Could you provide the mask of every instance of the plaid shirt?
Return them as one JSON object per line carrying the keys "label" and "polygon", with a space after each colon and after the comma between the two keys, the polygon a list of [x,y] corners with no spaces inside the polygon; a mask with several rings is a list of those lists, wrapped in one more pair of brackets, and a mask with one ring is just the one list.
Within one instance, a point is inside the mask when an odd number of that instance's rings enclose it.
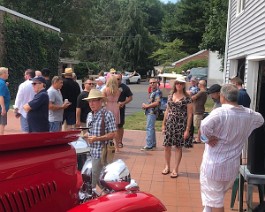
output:
{"label": "plaid shirt", "polygon": [[[89,131],[89,136],[100,136],[102,117],[102,112],[106,113],[105,114],[105,119],[104,117],[105,123],[105,134],[116,131],[116,127],[114,115],[113,116],[112,112],[108,111],[105,109],[100,109],[98,112],[94,113],[92,112],[88,113],[87,120],[87,125],[88,127],[92,127]],[[90,153],[92,158],[97,159],[101,157],[101,153],[102,147],[104,143],[108,143],[110,141],[101,142],[103,141],[96,141],[91,144],[89,144],[89,146],[91,149]]]}

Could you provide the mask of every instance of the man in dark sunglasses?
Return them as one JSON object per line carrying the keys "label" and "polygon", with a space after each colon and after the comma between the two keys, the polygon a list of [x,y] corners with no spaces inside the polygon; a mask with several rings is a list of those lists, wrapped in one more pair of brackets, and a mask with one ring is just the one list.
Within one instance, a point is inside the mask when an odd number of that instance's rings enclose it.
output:
{"label": "man in dark sunglasses", "polygon": [[123,77],[121,73],[119,73],[115,75],[118,81],[119,87],[119,91],[120,89],[121,93],[119,97],[118,102],[120,110],[120,123],[118,124],[116,142],[118,143],[118,147],[121,148],[123,147],[123,141],[122,143],[124,133],[124,129],[123,127],[125,123],[125,114],[126,104],[127,104],[132,101],[133,97],[133,94],[130,89],[126,84],[122,83],[122,77]]}
{"label": "man in dark sunglasses", "polygon": [[32,83],[33,89],[36,93],[33,99],[29,102],[23,106],[24,110],[28,113],[27,115],[27,119],[29,127],[29,132],[49,132],[48,110],[49,104],[49,99],[46,89],[45,91],[46,80],[41,76],[32,79]]}
{"label": "man in dark sunglasses", "polygon": [[141,151],[149,151],[156,147],[156,141],[155,122],[158,115],[158,111],[162,95],[162,93],[158,87],[158,83],[157,79],[153,78],[151,78],[149,82],[149,83],[151,87],[151,92],[149,98],[148,103],[143,103],[142,105],[142,109],[144,109],[147,120],[146,127],[146,144],[142,149],[141,147]]}
{"label": "man in dark sunglasses", "polygon": [[89,93],[92,88],[95,88],[95,83],[94,81],[90,79],[86,79],[83,84],[84,88],[84,89],[79,95],[77,98],[76,116],[76,127],[86,127],[86,123],[87,115],[90,111],[91,113],[91,109],[89,105],[86,101],[82,100],[83,99],[88,97]]}

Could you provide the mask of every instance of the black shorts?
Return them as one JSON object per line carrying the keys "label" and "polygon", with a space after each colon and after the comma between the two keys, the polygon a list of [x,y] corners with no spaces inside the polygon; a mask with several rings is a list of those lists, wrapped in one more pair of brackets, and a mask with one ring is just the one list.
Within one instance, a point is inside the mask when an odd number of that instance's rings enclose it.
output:
{"label": "black shorts", "polygon": [[118,128],[123,128],[123,127],[125,123],[125,110],[122,110],[121,108],[120,113],[120,123],[118,124]]}
{"label": "black shorts", "polygon": [[63,120],[64,121],[66,121],[66,124],[69,125],[75,125],[76,123],[76,115],[75,111],[64,111]]}

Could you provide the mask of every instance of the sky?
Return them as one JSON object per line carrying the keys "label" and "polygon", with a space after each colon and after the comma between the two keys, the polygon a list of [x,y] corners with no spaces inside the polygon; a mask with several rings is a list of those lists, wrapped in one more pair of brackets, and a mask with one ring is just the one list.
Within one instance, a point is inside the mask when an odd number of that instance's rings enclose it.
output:
{"label": "sky", "polygon": [[161,2],[165,3],[172,2],[170,3],[175,3],[179,0],[160,0]]}

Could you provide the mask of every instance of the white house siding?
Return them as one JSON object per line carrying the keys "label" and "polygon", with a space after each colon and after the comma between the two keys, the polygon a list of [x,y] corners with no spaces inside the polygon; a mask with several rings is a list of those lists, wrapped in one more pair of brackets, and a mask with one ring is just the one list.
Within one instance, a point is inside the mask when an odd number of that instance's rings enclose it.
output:
{"label": "white house siding", "polygon": [[229,82],[229,76],[235,75],[237,70],[237,60],[241,58],[246,58],[245,75],[244,79],[245,85],[250,96],[252,100],[252,107],[254,107],[256,96],[256,87],[257,79],[258,63],[265,54],[265,4],[264,0],[247,0],[244,11],[240,14],[236,14],[237,12],[237,0],[230,0],[230,19],[230,23],[228,23],[228,38],[226,48],[226,58],[227,58],[225,70],[225,82]]}
{"label": "white house siding", "polygon": [[212,85],[217,83],[218,84],[222,85],[223,83],[223,74],[225,73],[219,70],[222,68],[221,59],[218,58],[218,52],[215,52],[209,51],[208,66],[208,80],[207,85],[208,87]]}

